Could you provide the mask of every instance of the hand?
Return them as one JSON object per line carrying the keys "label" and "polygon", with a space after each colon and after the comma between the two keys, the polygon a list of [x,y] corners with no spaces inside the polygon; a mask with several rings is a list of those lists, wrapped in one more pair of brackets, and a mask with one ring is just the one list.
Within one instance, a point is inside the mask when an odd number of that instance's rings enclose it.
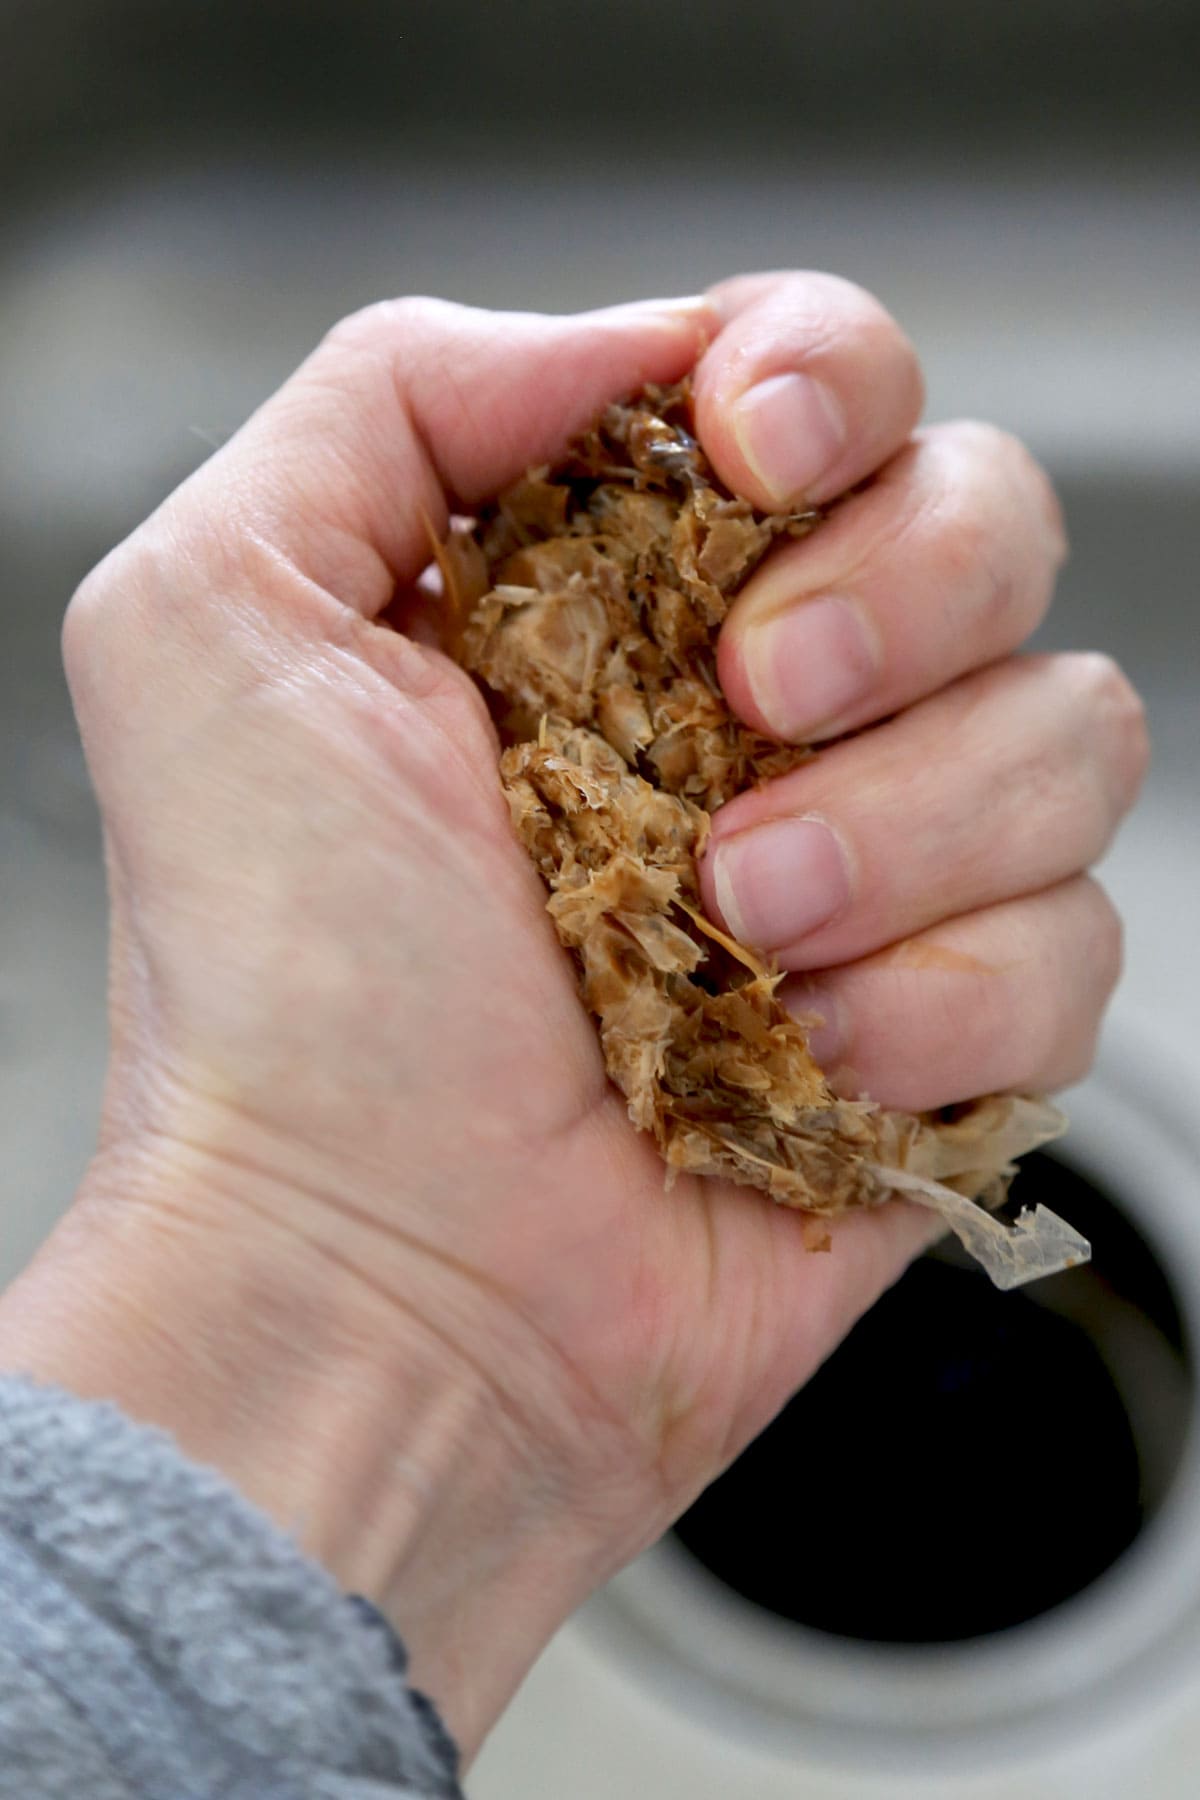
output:
{"label": "hand", "polygon": [[713,909],[818,984],[840,1061],[885,1102],[928,1107],[998,1085],[1041,1086],[1081,1072],[1116,968],[1118,932],[1107,902],[1083,875],[1132,797],[1146,754],[1138,708],[1122,678],[1099,657],[1000,662],[1045,608],[1063,540],[1046,481],[1015,443],[981,426],[913,434],[922,391],[912,349],[873,300],[827,276],[772,276],[732,282],[700,301],[649,304],[567,319],[490,315],[425,300],[381,305],[342,323],[272,401],[85,581],[68,614],[65,658],[104,821],[112,901],[112,1054],[98,1156],[67,1223],[0,1308],[2,1358],[161,1422],[300,1534],[344,1584],[381,1600],[409,1640],[415,1670],[469,1753],[554,1627],[588,1590],[655,1536],[768,1420],[931,1234],[929,1216],[899,1203],[836,1222],[832,1255],[808,1255],[797,1216],[715,1182],[665,1188],[657,1151],[629,1127],[497,788],[495,739],[478,693],[437,649],[375,622],[405,616],[435,530],[559,447],[611,397],[698,365],[698,430],[721,475],[760,504],[854,492],[816,537],[773,555],[734,610],[722,640],[723,680],[746,718],[795,738],[874,726],[719,816],[707,877]]}
{"label": "hand", "polygon": [[[964,421],[911,432],[921,393],[913,355],[888,320],[857,297],[860,363],[849,377],[839,350],[811,350],[847,289],[828,280],[766,276],[730,281],[715,296],[732,320],[702,368],[696,390],[701,434],[726,482],[764,507],[791,499],[796,486],[824,502],[871,476],[815,535],[776,552],[744,588],[723,630],[718,666],[726,696],[747,721],[786,741],[813,743],[853,734],[769,788],[740,797],[717,814],[703,881],[712,914],[798,976],[782,990],[798,1012],[824,1019],[812,1045],[839,1090],[918,1112],[1004,1089],[1051,1090],[1078,1080],[1090,1067],[1103,1006],[1120,970],[1121,924],[1102,890],[1086,874],[1136,796],[1149,757],[1142,705],[1120,670],[1104,655],[1012,656],[1044,617],[1066,546],[1059,507],[1045,476],[1018,442],[989,426]],[[795,406],[840,423],[842,447],[819,475],[789,460],[813,441],[788,423]],[[820,400],[797,382],[796,369],[825,383]],[[737,406],[749,374],[768,384]]]}

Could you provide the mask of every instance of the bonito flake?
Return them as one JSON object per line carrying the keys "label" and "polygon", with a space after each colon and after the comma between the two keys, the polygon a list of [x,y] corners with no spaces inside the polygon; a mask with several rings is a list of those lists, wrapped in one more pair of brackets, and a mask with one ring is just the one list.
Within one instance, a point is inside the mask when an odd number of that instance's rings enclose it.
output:
{"label": "bonito flake", "polygon": [[484,687],[504,743],[500,774],[516,832],[548,885],[548,911],[578,970],[582,1001],[597,1022],[608,1073],[625,1096],[634,1125],[654,1136],[669,1170],[729,1178],[810,1214],[813,1247],[829,1242],[822,1221],[848,1208],[878,1205],[899,1191],[939,1210],[1002,1286],[1087,1258],[1087,1243],[1043,1209],[1005,1226],[984,1211],[1002,1201],[1016,1156],[1059,1133],[1061,1116],[1042,1100],[1010,1095],[988,1097],[935,1114],[910,1115],[835,1096],[809,1050],[804,1026],[779,1002],[779,973],[704,918],[696,870],[714,810],[740,791],[783,773],[812,754],[768,740],[736,720],[723,699],[716,675],[716,638],[733,596],[776,539],[803,536],[821,523],[814,510],[765,517],[722,488],[690,432],[689,389],[686,383],[609,408],[554,468],[531,471],[445,546],[439,559],[458,621],[456,652]]}

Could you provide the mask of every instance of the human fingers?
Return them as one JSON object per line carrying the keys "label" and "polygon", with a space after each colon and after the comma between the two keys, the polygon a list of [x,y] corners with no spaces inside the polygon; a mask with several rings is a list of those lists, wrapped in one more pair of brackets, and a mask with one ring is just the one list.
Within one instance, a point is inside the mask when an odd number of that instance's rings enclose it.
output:
{"label": "human fingers", "polygon": [[[648,381],[668,382],[683,376],[719,323],[711,303],[702,298],[640,302],[572,316],[488,312],[435,299],[411,298],[380,302],[341,321],[275,395],[171,497],[160,514],[132,540],[144,558],[164,542],[178,569],[227,585],[241,552],[265,587],[271,564],[288,568],[362,614],[373,615],[430,561],[430,532],[443,533],[452,501],[469,507],[515,478],[527,467],[554,454],[608,402]],[[93,593],[114,570],[103,563],[91,582]]]}
{"label": "human fingers", "polygon": [[820,272],[794,272],[737,278],[712,290],[710,297],[727,322],[697,364],[694,389],[698,436],[717,473],[729,487],[766,511],[829,500],[870,475],[900,448],[918,420],[923,402],[923,383],[915,351],[897,324],[871,295],[848,281]]}
{"label": "human fingers", "polygon": [[608,400],[648,379],[671,380],[685,371],[716,322],[707,301],[658,301],[565,318],[489,313],[430,299],[379,304],[342,322],[245,426],[86,578],[69,607],[63,636],[67,672],[96,781],[107,792],[109,762],[129,750],[140,770],[148,769],[147,743],[187,745],[218,706],[269,686],[295,704],[297,680],[324,687],[331,654],[359,680],[370,663],[382,683],[421,702],[403,714],[393,694],[386,714],[406,760],[414,754],[413,731],[437,711],[451,736],[462,736],[466,714],[480,711],[471,685],[439,657],[367,622],[430,560],[431,533],[442,535],[451,503],[472,504],[555,450]]}
{"label": "human fingers", "polygon": [[718,810],[701,874],[706,905],[741,940],[770,953],[788,970],[807,970],[845,963],[915,934],[938,921],[1051,885],[1084,869],[1100,854],[1135,796],[1149,757],[1141,703],[1112,659],[1093,653],[1017,658],[966,678],[893,720],[831,746],[807,764]]}
{"label": "human fingers", "polygon": [[757,729],[788,742],[816,742],[881,719],[1016,648],[1041,621],[1066,549],[1060,513],[1047,477],[1018,441],[993,427],[964,421],[920,431],[865,490],[849,497],[814,535],[782,547],[755,573],[734,604],[721,633],[718,664],[723,691],[736,711]]}
{"label": "human fingers", "polygon": [[847,1097],[867,1095],[885,1105],[916,1112],[950,1105],[984,1092],[1051,1091],[1081,1079],[1092,1061],[1102,1014],[1120,974],[1122,937],[1119,916],[1101,887],[1088,876],[1077,876],[1051,888],[949,920],[861,961],[790,980],[780,992],[791,1011],[821,1022],[811,1031],[811,1047],[837,1090]]}

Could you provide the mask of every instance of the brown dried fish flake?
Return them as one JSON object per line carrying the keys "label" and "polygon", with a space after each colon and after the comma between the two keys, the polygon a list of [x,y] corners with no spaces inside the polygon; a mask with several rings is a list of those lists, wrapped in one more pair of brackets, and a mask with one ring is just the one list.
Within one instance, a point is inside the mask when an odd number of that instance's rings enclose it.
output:
{"label": "brown dried fish flake", "polygon": [[[766,517],[722,489],[691,434],[689,389],[685,383],[609,409],[553,469],[533,470],[483,513],[470,536],[444,548],[439,559],[462,625],[460,659],[483,683],[505,743],[500,772],[515,830],[550,888],[548,910],[578,969],[582,999],[597,1021],[609,1075],[626,1097],[634,1124],[653,1133],[669,1170],[727,1177],[822,1216],[889,1198],[889,1168],[992,1202],[1002,1197],[1014,1155],[1049,1136],[1045,1107],[1013,1096],[989,1097],[947,1114],[907,1115],[835,1097],[808,1048],[805,1031],[776,998],[777,974],[702,916],[697,870],[712,811],[748,786],[777,776],[811,753],[763,739],[729,712],[716,679],[716,637],[733,595],[777,538],[803,536],[820,522],[814,511]],[[815,1225],[811,1247],[827,1247],[828,1233]]]}

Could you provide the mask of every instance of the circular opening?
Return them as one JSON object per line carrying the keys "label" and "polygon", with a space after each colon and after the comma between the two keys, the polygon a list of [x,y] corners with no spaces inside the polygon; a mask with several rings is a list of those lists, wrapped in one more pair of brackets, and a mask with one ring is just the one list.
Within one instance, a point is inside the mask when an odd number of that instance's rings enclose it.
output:
{"label": "circular opening", "polygon": [[1016,1293],[1002,1294],[954,1249],[941,1249],[917,1263],[863,1320],[807,1387],[678,1522],[675,1538],[717,1581],[773,1615],[847,1639],[916,1644],[978,1638],[1035,1618],[1081,1591],[1117,1561],[1160,1507],[1179,1463],[1192,1400],[1191,1362],[1176,1298],[1154,1251],[1111,1194],[1059,1156],[1040,1153],[1023,1161],[1019,1204],[1046,1203],[1084,1231],[1093,1244],[1093,1263]]}

